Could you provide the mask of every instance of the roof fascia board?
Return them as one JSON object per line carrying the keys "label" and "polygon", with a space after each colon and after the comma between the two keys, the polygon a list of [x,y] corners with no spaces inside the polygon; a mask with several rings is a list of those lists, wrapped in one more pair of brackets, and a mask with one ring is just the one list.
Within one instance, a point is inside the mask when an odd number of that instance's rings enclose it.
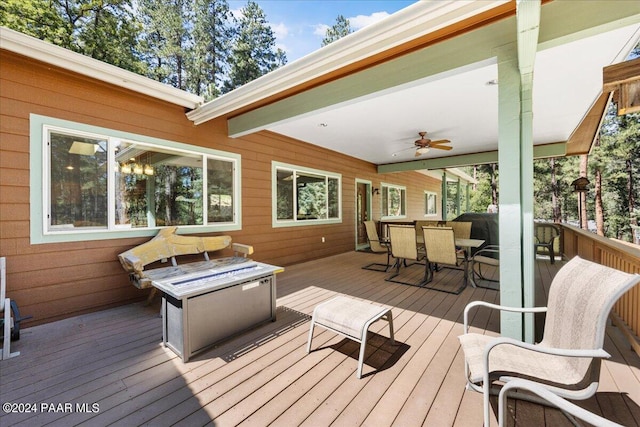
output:
{"label": "roof fascia board", "polygon": [[[485,152],[454,156],[405,162],[380,165],[377,168],[378,173],[384,173],[403,172],[415,170],[431,169],[445,169],[450,170],[453,168],[475,165],[498,163],[498,150]],[[553,157],[561,157],[566,155],[566,142],[558,142],[554,143],[534,146],[534,159],[539,159]]]}
{"label": "roof fascia board", "polygon": [[420,1],[394,14],[377,24],[362,29],[332,43],[300,59],[273,71],[249,83],[203,105],[196,110],[188,113],[188,118],[198,124],[214,118],[230,114],[259,100],[271,97],[354,64],[442,29],[508,3],[508,0],[499,0],[464,2],[449,0],[445,1]]}
{"label": "roof fascia board", "polygon": [[353,102],[367,96],[383,94],[385,90],[394,90],[405,85],[417,85],[430,78],[436,79],[445,74],[456,73],[495,62],[495,47],[505,44],[506,40],[515,41],[514,22],[515,18],[509,18],[489,25],[383,63],[270,104],[228,119],[229,137],[238,137],[264,129],[277,123],[282,123],[294,117],[344,103]]}
{"label": "roof fascia board", "polygon": [[187,108],[193,109],[204,102],[203,98],[132,72],[83,55],[7,28],[0,26],[0,48],[9,51],[92,78]]}

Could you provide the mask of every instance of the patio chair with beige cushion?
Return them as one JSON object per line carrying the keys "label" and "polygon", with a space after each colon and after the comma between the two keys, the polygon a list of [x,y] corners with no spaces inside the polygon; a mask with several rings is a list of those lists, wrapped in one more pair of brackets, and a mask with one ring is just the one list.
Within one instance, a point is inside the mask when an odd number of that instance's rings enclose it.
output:
{"label": "patio chair with beige cushion", "polygon": [[447,288],[424,286],[433,289],[449,293],[458,294],[466,287],[468,280],[468,272],[467,257],[463,250],[456,248],[455,241],[454,230],[450,227],[423,227],[423,236],[426,248],[427,262],[430,267],[427,269],[432,272],[434,264],[440,267],[459,269],[463,271],[463,279],[462,284],[453,290],[445,289]]}
{"label": "patio chair with beige cushion", "polygon": [[[493,383],[497,381],[505,383],[516,378],[524,378],[535,382],[561,397],[569,399],[587,399],[597,392],[600,371],[601,359],[611,357],[603,348],[607,320],[610,310],[618,299],[640,281],[640,275],[626,273],[575,257],[558,271],[550,287],[547,307],[523,308],[513,308],[477,301],[468,304],[464,312],[464,334],[459,337],[465,357],[465,374],[469,388],[484,393],[484,422],[487,427],[490,421],[490,403],[489,398]],[[546,317],[543,338],[539,344],[532,344],[505,337],[496,337],[475,333],[469,333],[469,314],[471,309],[480,306],[519,313],[533,313],[546,312]],[[517,396],[525,399],[527,395]]]}
{"label": "patio chair with beige cushion", "polygon": [[367,234],[367,239],[368,239],[371,252],[376,253],[385,253],[387,256],[387,260],[386,264],[378,263],[372,263],[361,267],[364,269],[376,271],[387,272],[390,267],[390,246],[389,241],[380,239],[378,233],[376,226],[374,221],[364,221],[365,227]]}
{"label": "patio chair with beige cushion", "polygon": [[439,226],[442,221],[432,220],[417,220],[415,223],[416,240],[418,243],[418,250],[424,250],[424,239],[422,231],[422,227],[428,226],[429,227],[435,227]]}
{"label": "patio chair with beige cushion", "polygon": [[[400,275],[400,270],[403,265],[406,267],[418,263],[424,259],[424,253],[419,251],[416,239],[415,230],[413,226],[403,225],[389,225],[389,231],[391,250],[391,254],[396,260],[394,265],[395,269],[394,273],[385,279],[387,281],[415,286],[423,286],[429,279],[429,268],[428,263],[425,263],[425,270],[424,275],[419,282],[410,282],[397,279],[395,278]],[[407,261],[414,261],[409,265]]]}
{"label": "patio chair with beige cushion", "polygon": [[11,353],[10,348],[11,338],[13,326],[13,320],[11,316],[11,299],[6,297],[6,257],[0,257],[0,313],[2,317],[3,336],[2,339],[2,349],[0,352],[0,360],[8,359],[20,355],[20,352]]}
{"label": "patio chair with beige cushion", "polygon": [[536,254],[540,248],[544,249],[549,254],[551,263],[555,263],[555,250],[554,246],[556,239],[560,236],[560,231],[556,225],[549,223],[535,223],[534,226],[535,248]]}
{"label": "patio chair with beige cushion", "polygon": [[454,232],[455,238],[460,239],[471,239],[471,234],[472,222],[462,221],[446,221],[446,227],[451,227]]}

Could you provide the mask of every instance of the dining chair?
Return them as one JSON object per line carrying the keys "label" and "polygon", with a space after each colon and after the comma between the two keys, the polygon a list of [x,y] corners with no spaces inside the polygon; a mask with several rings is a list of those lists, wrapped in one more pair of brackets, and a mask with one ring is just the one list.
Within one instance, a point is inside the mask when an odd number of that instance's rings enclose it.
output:
{"label": "dining chair", "polygon": [[463,283],[457,288],[453,290],[437,287],[428,287],[432,289],[449,293],[458,294],[467,286],[468,278],[468,272],[467,257],[464,250],[456,248],[454,230],[450,227],[423,227],[423,236],[425,244],[428,269],[433,275],[433,270],[432,266],[437,264],[441,268],[451,268],[458,269],[463,271]]}
{"label": "dining chair", "polygon": [[453,229],[455,238],[460,239],[471,239],[471,234],[472,222],[460,221],[446,221],[446,227],[450,227]]}
{"label": "dining chair", "polygon": [[[470,279],[472,286],[482,288],[495,290],[499,290],[499,278],[494,277],[499,277],[500,255],[499,245],[487,245],[476,251],[470,259]],[[492,285],[486,282],[496,283],[498,285]],[[488,276],[490,272],[492,276]]]}
{"label": "dining chair", "polygon": [[427,226],[431,227],[435,227],[439,225],[439,221],[435,220],[417,220],[415,223],[416,240],[418,244],[418,251],[424,251],[424,239],[422,231],[422,227]]}
{"label": "dining chair", "polygon": [[[389,230],[391,254],[395,259],[395,272],[384,280],[414,286],[423,286],[429,278],[429,265],[425,262],[425,270],[423,278],[418,283],[398,280],[395,278],[400,275],[400,270],[403,264],[405,268],[418,263],[424,259],[424,253],[418,251],[414,226],[400,225],[390,225]],[[414,262],[407,264],[407,260]]]}
{"label": "dining chair", "polygon": [[[600,376],[601,359],[611,357],[603,348],[608,317],[613,306],[620,297],[640,282],[640,275],[627,273],[586,260],[576,256],[558,271],[551,283],[546,307],[508,307],[480,301],[469,302],[464,311],[464,334],[459,337],[465,359],[465,376],[467,380],[467,388],[483,393],[484,413],[484,426],[490,426],[490,394],[496,392],[495,382],[505,384],[519,377],[530,380],[563,398],[585,400],[597,392]],[[476,307],[485,307],[503,312],[526,313],[546,313],[543,338],[539,343],[533,344],[507,337],[499,337],[469,332],[469,312]],[[517,398],[531,400],[530,396],[523,394]]]}
{"label": "dining chair", "polygon": [[388,240],[384,240],[379,237],[375,222],[370,220],[371,221],[364,221],[365,226],[371,252],[376,253],[387,253],[387,260],[386,264],[378,263],[372,263],[361,267],[364,269],[376,271],[387,272],[390,267],[390,244]]}

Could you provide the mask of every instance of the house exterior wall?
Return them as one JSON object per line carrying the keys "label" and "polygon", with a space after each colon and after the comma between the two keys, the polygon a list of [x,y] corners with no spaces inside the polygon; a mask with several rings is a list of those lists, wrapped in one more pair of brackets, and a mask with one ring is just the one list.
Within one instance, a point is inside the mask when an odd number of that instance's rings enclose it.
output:
{"label": "house exterior wall", "polygon": [[[407,217],[417,220],[424,217],[424,190],[436,192],[440,199],[440,181],[416,172],[379,174],[373,164],[266,131],[236,139],[227,138],[226,120],[218,120],[196,126],[186,118],[184,108],[76,74],[5,51],[0,51],[0,256],[7,257],[7,295],[18,302],[21,313],[33,315],[33,319],[22,325],[29,326],[144,299],[149,291],[133,288],[116,255],[149,239],[144,237],[60,243],[30,244],[30,221],[41,221],[41,218],[30,218],[30,153],[29,116],[35,114],[240,154],[242,159],[242,230],[215,234],[229,234],[234,241],[254,245],[254,260],[284,266],[355,250],[355,209],[356,179],[371,181],[373,187],[379,188],[381,182],[404,186],[407,190]],[[272,160],[342,174],[342,223],[334,224],[273,228],[271,216],[271,182]],[[380,194],[373,197],[373,219],[380,219]]]}

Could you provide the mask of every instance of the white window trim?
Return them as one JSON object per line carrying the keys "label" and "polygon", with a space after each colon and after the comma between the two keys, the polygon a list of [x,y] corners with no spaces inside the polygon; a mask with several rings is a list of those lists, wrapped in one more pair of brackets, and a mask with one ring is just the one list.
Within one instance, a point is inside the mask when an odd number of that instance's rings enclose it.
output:
{"label": "white window trim", "polygon": [[[437,193],[432,191],[426,191],[425,189],[424,194],[424,206],[425,210],[424,215],[426,217],[438,217]],[[433,196],[436,198],[436,202],[435,206],[436,212],[431,214],[426,211],[427,209],[427,197],[429,196]]]}
{"label": "white window trim", "polygon": [[[118,139],[137,144],[169,148],[173,150],[199,154],[205,158],[215,158],[231,161],[234,165],[234,222],[206,225],[179,225],[179,234],[231,231],[242,229],[241,168],[241,155],[137,134],[109,129],[35,114],[30,114],[30,236],[31,244],[100,240],[149,236],[154,236],[161,227],[131,228],[116,226],[114,214],[110,206],[108,217],[108,229],[48,231],[49,171],[47,137],[48,131],[51,130],[114,140]],[[107,190],[110,205],[115,195],[115,183],[110,178]],[[113,150],[108,150],[109,162],[109,176],[113,175]],[[203,218],[207,218],[207,207],[203,205]],[[206,172],[203,178],[203,186],[206,185]],[[202,165],[206,171],[206,163]]]}
{"label": "white window trim", "polygon": [[[407,218],[407,191],[406,186],[398,185],[389,183],[381,182],[380,191],[381,191],[380,204],[381,219],[402,219]],[[405,197],[404,202],[404,210],[405,214],[396,216],[394,215],[384,215],[384,207],[383,205],[384,197],[382,197],[385,187],[388,188],[395,188],[400,190],[404,190]]]}
{"label": "white window trim", "polygon": [[[303,167],[295,165],[272,161],[272,228],[299,226],[307,226],[331,224],[342,223],[342,175],[338,173],[334,173],[316,169]],[[286,169],[294,172],[300,172],[324,176],[326,178],[333,178],[338,179],[338,218],[334,218],[310,220],[277,220],[277,169]]]}

